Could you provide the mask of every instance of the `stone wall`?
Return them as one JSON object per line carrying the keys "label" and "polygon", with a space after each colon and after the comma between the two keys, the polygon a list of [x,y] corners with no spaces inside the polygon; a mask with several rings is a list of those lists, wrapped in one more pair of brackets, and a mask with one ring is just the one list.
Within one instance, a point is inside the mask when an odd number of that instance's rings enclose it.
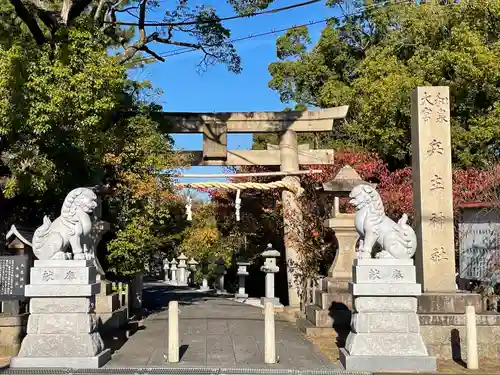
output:
{"label": "stone wall", "polygon": [[29,314],[28,313],[16,316],[5,314],[0,314],[0,357],[16,356],[19,350],[22,340],[25,337],[27,321]]}
{"label": "stone wall", "polygon": [[[430,353],[439,358],[466,360],[466,338],[465,315],[461,314],[444,314],[440,315],[434,314],[420,314],[421,333],[424,340]],[[498,357],[500,350],[500,314],[496,313],[488,313],[476,315],[478,349],[480,357]]]}

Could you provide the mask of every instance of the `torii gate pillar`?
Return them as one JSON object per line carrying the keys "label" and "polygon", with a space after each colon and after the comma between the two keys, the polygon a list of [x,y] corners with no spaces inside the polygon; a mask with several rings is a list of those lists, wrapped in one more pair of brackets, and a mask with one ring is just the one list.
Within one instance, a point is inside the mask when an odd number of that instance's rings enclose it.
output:
{"label": "torii gate pillar", "polygon": [[[292,309],[300,307],[300,298],[298,292],[298,288],[292,271],[293,267],[293,262],[297,262],[297,255],[303,228],[303,217],[295,194],[288,190],[282,190],[284,234],[284,240],[287,268],[287,278],[289,305]],[[281,162],[280,170],[286,172],[293,172],[299,170],[299,162],[297,134],[294,130],[288,130],[280,135],[279,142],[279,146]],[[300,179],[296,176],[286,176],[283,180],[300,188]]]}

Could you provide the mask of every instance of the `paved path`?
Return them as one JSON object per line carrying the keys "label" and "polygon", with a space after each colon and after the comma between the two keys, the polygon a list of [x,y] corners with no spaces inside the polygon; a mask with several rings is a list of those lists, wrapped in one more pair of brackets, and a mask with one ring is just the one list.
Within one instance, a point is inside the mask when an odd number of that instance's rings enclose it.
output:
{"label": "paved path", "polygon": [[165,359],[168,351],[168,313],[167,308],[169,300],[178,300],[180,311],[180,332],[181,360],[178,366],[189,367],[208,366],[206,367],[257,368],[264,367],[303,369],[333,369],[339,367],[332,364],[290,323],[277,318],[276,325],[276,339],[279,364],[268,366],[264,365],[264,326],[262,309],[223,298],[192,291],[172,291],[169,287],[149,285],[144,292],[144,305],[149,309],[156,310],[144,322],[145,328],[136,332],[114,355],[106,367],[146,367],[169,366]]}

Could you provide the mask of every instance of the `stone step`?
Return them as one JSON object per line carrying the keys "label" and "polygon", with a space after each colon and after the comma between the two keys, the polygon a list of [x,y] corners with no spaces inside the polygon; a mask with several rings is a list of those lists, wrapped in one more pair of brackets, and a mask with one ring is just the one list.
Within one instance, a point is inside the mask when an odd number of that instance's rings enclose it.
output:
{"label": "stone step", "polygon": [[331,310],[323,309],[317,305],[310,305],[306,307],[306,316],[308,321],[312,323],[316,327],[327,327],[331,328],[333,327],[350,325],[351,314],[350,310]]}
{"label": "stone step", "polygon": [[318,337],[325,336],[331,337],[333,338],[337,337],[337,329],[330,327],[315,327],[311,322],[304,318],[299,318],[295,323],[298,329],[304,334],[308,336]]}
{"label": "stone step", "polygon": [[346,291],[344,292],[339,291],[337,292],[326,292],[317,290],[315,294],[315,301],[317,305],[324,309],[328,310],[334,308],[335,310],[352,309],[352,295]]}
{"label": "stone step", "polygon": [[124,306],[120,308],[109,313],[100,313],[96,314],[98,318],[99,332],[112,332],[117,329],[123,326],[127,323],[127,308],[128,307]]}

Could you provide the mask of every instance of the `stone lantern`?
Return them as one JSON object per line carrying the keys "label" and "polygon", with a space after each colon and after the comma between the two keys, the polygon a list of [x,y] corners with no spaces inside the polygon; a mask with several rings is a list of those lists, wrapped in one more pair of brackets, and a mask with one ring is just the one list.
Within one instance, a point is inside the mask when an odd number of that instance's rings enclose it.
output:
{"label": "stone lantern", "polygon": [[163,262],[164,274],[164,280],[166,284],[170,283],[169,270],[170,272],[170,261],[167,259],[169,258],[165,258]]}
{"label": "stone lantern", "polygon": [[273,302],[275,307],[284,307],[275,296],[275,273],[279,272],[279,268],[276,261],[280,254],[277,250],[273,249],[271,244],[267,244],[267,248],[261,255],[265,260],[264,265],[260,268],[262,272],[265,272],[265,297],[261,298],[261,303],[263,306],[265,302]]}
{"label": "stone lantern", "polygon": [[188,284],[194,285],[195,283],[195,278],[196,268],[198,264],[198,262],[192,258],[188,261],[188,276],[187,278]]}
{"label": "stone lantern", "polygon": [[179,271],[178,276],[177,285],[182,286],[187,286],[186,277],[186,270],[187,266],[186,262],[188,258],[182,253],[181,254],[177,259],[179,261],[178,265]]}
{"label": "stone lantern", "polygon": [[171,285],[177,285],[178,280],[177,269],[177,265],[178,263],[174,257],[170,263],[171,279],[170,281]]}
{"label": "stone lantern", "polygon": [[210,261],[206,259],[204,259],[199,263],[201,264],[202,282],[202,286],[200,287],[200,291],[206,291],[210,290],[209,286],[208,285],[208,277],[209,269],[208,267],[210,263]]}
{"label": "stone lantern", "polygon": [[217,293],[223,294],[227,292],[226,291],[224,287],[224,278],[226,273],[226,268],[224,259],[220,258],[214,262],[217,266],[216,270],[217,276]]}
{"label": "stone lantern", "polygon": [[360,184],[367,184],[351,166],[347,165],[342,168],[331,182],[323,184],[323,192],[334,195],[334,207],[332,211],[332,217],[324,222],[325,226],[334,230],[338,245],[337,254],[327,276],[338,281],[345,282],[345,287],[347,290],[347,282],[352,279],[352,269],[353,261],[356,257],[356,246],[358,235],[354,226],[355,213],[340,213],[339,208],[339,197],[348,197],[353,188]]}
{"label": "stone lantern", "polygon": [[236,262],[236,263],[238,267],[237,273],[238,279],[238,293],[234,296],[238,299],[247,299],[248,297],[245,286],[246,276],[249,275],[247,268],[251,263],[242,259],[241,259]]}
{"label": "stone lantern", "polygon": [[[328,276],[322,282],[314,297],[318,305],[306,306],[306,313],[308,320],[313,322],[318,327],[332,327],[332,324],[349,324],[350,318],[349,311],[352,307],[352,297],[348,290],[348,283],[352,278],[352,270],[353,262],[356,257],[356,247],[358,236],[354,225],[355,213],[340,213],[340,197],[347,197],[354,187],[360,184],[367,184],[351,166],[345,165],[338,173],[332,181],[323,184],[323,194],[334,195],[334,205],[331,218],[325,220],[324,226],[333,229],[338,246],[333,263],[329,269]],[[332,303],[339,308],[332,310]]]}

